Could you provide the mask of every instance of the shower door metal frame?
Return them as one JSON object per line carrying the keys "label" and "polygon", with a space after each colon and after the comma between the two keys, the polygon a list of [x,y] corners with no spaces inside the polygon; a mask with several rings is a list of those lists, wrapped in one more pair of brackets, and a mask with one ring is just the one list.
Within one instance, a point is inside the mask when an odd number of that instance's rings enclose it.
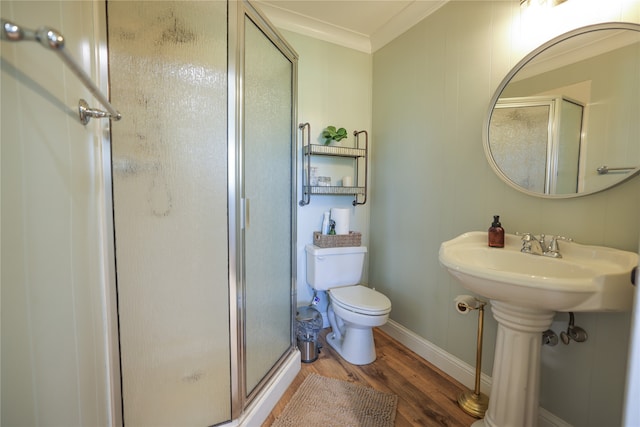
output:
{"label": "shower door metal frame", "polygon": [[[565,102],[579,106],[583,109],[580,127],[584,127],[584,114],[585,105],[579,101],[570,98],[566,96],[559,95],[557,96],[539,96],[507,98],[501,98],[496,102],[495,109],[514,109],[526,107],[547,107],[548,111],[546,153],[544,179],[544,194],[556,194],[556,189],[558,182],[559,156],[560,148],[560,133],[562,102]],[[576,191],[582,180],[583,170],[581,148],[577,159],[578,171],[576,178]],[[582,129],[580,135],[579,146],[582,147],[584,137]]]}
{"label": "shower door metal frame", "polygon": [[[231,356],[231,411],[232,419],[237,419],[266,385],[273,374],[282,366],[289,355],[296,351],[294,330],[295,308],[297,301],[296,268],[297,258],[296,254],[297,164],[296,148],[297,98],[297,65],[298,55],[273,26],[248,0],[228,3],[228,133],[228,215],[230,324]],[[245,283],[243,258],[244,254],[244,225],[245,217],[243,167],[244,118],[243,113],[244,91],[244,48],[245,16],[251,20],[292,64],[291,89],[291,175],[291,260],[291,293],[290,345],[283,355],[251,393],[247,395],[245,376],[246,355],[245,350]]]}

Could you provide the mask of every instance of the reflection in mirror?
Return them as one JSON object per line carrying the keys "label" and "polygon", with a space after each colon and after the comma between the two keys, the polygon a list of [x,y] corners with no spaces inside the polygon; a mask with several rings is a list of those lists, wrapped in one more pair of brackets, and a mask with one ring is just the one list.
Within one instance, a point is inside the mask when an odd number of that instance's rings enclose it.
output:
{"label": "reflection in mirror", "polygon": [[491,148],[494,159],[500,165],[502,170],[516,184],[530,191],[548,194],[567,194],[576,193],[579,189],[579,156],[580,152],[584,106],[563,96],[546,97],[501,98],[496,104],[490,124]]}
{"label": "reflection in mirror", "polygon": [[492,100],[485,125],[485,152],[496,173],[510,185],[528,194],[546,197],[572,197],[601,191],[640,173],[640,24],[610,23],[581,28],[554,39],[535,50],[514,67],[498,88]]}

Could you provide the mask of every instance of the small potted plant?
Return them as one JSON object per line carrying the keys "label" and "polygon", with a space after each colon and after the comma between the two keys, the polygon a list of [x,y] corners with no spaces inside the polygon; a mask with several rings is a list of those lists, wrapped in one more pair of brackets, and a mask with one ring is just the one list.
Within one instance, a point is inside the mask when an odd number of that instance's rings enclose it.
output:
{"label": "small potted plant", "polygon": [[345,128],[340,128],[338,129],[334,126],[329,126],[322,132],[322,136],[324,139],[324,145],[327,145],[333,141],[337,142],[348,137],[347,132]]}

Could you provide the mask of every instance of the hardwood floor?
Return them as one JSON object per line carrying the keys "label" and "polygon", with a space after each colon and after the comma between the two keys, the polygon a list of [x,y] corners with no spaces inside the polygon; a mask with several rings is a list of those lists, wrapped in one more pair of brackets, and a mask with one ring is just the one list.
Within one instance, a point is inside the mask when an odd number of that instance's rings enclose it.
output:
{"label": "hardwood floor", "polygon": [[361,366],[352,365],[341,359],[333,349],[326,344],[325,337],[329,329],[322,330],[320,341],[322,348],[318,360],[312,363],[303,363],[301,370],[261,427],[269,427],[282,411],[297,389],[308,375],[312,373],[368,386],[378,390],[398,395],[398,402],[395,427],[421,426],[470,426],[476,419],[463,412],[457,404],[457,396],[467,388],[433,366],[382,331],[374,327],[377,358],[375,362]]}

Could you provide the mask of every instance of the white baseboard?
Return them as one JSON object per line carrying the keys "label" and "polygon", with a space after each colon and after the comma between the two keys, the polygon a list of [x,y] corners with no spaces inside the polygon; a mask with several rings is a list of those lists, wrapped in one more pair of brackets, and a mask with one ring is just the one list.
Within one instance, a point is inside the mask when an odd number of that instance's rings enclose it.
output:
{"label": "white baseboard", "polygon": [[[454,356],[448,353],[432,343],[416,334],[393,320],[389,320],[388,323],[379,328],[430,363],[470,389],[473,390],[475,386],[475,368]],[[539,427],[572,427],[568,423],[542,408],[539,408]],[[491,377],[483,373],[481,376],[481,391],[489,397],[491,393]]]}
{"label": "white baseboard", "polygon": [[539,410],[539,416],[538,427],[571,427],[573,426],[550,412],[546,411],[544,408],[540,407]]}
{"label": "white baseboard", "polygon": [[247,409],[235,423],[225,424],[225,426],[231,427],[235,425],[251,427],[262,425],[284,393],[297,375],[301,368],[301,353],[296,349],[284,362],[281,368],[271,379],[259,395],[258,395]]}
{"label": "white baseboard", "polygon": [[[390,319],[381,329],[395,339],[430,363],[470,389],[474,389],[475,385],[475,368],[445,351],[396,322]],[[481,376],[481,392],[487,395],[491,394],[491,378],[487,375],[483,373]]]}

